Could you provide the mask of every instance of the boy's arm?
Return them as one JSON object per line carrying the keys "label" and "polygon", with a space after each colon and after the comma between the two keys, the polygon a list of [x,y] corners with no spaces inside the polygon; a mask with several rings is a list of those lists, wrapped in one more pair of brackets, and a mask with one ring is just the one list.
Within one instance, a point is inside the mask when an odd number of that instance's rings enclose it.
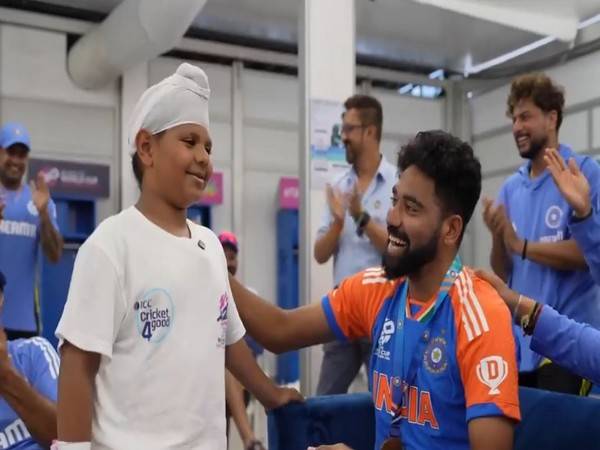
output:
{"label": "boy's arm", "polygon": [[303,398],[299,392],[294,389],[278,387],[269,379],[259,367],[252,355],[250,350],[244,340],[240,339],[234,344],[227,346],[226,351],[226,367],[260,402],[267,409],[273,409],[293,401],[303,401]]}
{"label": "boy's arm", "polygon": [[84,351],[65,341],[61,347],[61,367],[59,377],[58,426],[58,440],[65,442],[91,442],[92,412],[94,390],[94,381],[99,365],[101,354]]}
{"label": "boy's arm", "polygon": [[225,395],[227,406],[235,423],[245,448],[254,438],[254,434],[247,415],[244,399],[244,388],[234,376],[226,369],[225,376]]}
{"label": "boy's arm", "polygon": [[320,303],[315,303],[290,310],[285,310],[263,299],[250,291],[230,275],[229,280],[239,315],[250,335],[258,342],[270,351],[277,353],[293,350],[333,340],[335,337],[328,324],[326,316]]}

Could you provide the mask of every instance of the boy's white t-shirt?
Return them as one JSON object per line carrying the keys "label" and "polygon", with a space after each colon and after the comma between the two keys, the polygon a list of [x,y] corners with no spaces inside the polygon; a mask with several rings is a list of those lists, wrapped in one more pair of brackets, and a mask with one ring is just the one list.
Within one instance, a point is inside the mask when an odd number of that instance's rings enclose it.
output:
{"label": "boy's white t-shirt", "polygon": [[96,391],[93,410],[92,449],[164,450],[175,449],[219,450],[226,448],[224,379],[225,347],[238,341],[246,334],[231,294],[225,257],[220,243],[212,231],[188,221],[191,238],[177,238],[151,222],[133,206],[104,221],[81,247],[77,256],[65,309],[56,331],[57,337],[87,351],[101,353],[101,361],[95,381]]}

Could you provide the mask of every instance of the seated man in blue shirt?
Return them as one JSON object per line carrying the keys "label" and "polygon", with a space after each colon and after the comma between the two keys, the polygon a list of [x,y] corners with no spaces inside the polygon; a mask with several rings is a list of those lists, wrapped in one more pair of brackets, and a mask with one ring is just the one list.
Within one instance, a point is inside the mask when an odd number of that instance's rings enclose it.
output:
{"label": "seated man in blue shirt", "polygon": [[[59,368],[59,358],[51,344],[43,338],[19,339],[7,342],[5,332],[0,328],[0,448],[6,449],[35,450],[48,449],[57,434],[56,406],[57,396],[57,379]],[[0,311],[4,301],[3,293],[6,282],[4,275],[0,272]]]}

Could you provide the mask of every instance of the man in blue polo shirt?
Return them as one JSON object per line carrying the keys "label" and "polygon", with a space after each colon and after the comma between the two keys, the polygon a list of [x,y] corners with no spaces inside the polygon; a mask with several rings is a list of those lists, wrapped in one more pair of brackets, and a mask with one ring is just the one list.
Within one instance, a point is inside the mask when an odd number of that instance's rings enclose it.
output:
{"label": "man in blue polo shirt", "polygon": [[4,309],[3,324],[9,340],[22,337],[29,337],[37,335],[38,327],[35,310],[34,295],[37,263],[40,244],[47,258],[53,262],[58,261],[62,252],[63,242],[56,223],[56,208],[50,197],[49,189],[42,175],[38,175],[37,180],[29,185],[23,182],[31,145],[28,132],[22,124],[11,122],[5,124],[0,131],[0,208],[3,217],[0,221],[0,270],[4,272],[10,282],[5,293],[6,304]]}
{"label": "man in blue polo shirt", "polygon": [[[56,425],[57,378],[59,369],[59,357],[49,342],[40,337],[7,341],[4,333],[0,327],[0,449],[40,450],[48,448],[57,434]],[[0,271],[0,311],[2,307],[4,298],[5,278]]]}
{"label": "man in blue polo shirt", "polygon": [[[563,161],[573,158],[591,186],[592,205],[598,205],[598,189],[600,182],[600,166],[589,157],[576,154],[566,145],[558,143],[558,131],[561,125],[564,102],[564,91],[555,85],[550,78],[542,74],[528,74],[513,80],[508,101],[508,114],[513,120],[513,134],[521,157],[528,160],[517,172],[507,179],[500,191],[497,207],[488,200],[484,206],[484,219],[493,236],[491,263],[494,270],[501,278],[508,281],[510,287],[526,296],[546,302],[560,313],[575,320],[600,328],[600,287],[594,283],[582,251],[572,237],[570,225],[577,221],[572,210],[553,182],[544,159],[545,148],[556,148]],[[521,351],[520,382],[523,385],[576,394],[580,391],[581,378],[554,364],[530,350],[530,338],[518,333]]]}

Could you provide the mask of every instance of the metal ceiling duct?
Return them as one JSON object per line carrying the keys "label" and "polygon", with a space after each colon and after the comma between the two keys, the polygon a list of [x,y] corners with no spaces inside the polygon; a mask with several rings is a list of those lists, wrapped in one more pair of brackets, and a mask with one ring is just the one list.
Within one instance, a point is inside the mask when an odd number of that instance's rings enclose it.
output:
{"label": "metal ceiling duct", "polygon": [[205,0],[123,0],[102,23],[92,29],[78,41],[70,50],[67,63],[70,76],[77,85],[85,89],[100,88],[115,80],[127,69],[135,65],[156,57],[174,47],[185,33],[206,2]]}

